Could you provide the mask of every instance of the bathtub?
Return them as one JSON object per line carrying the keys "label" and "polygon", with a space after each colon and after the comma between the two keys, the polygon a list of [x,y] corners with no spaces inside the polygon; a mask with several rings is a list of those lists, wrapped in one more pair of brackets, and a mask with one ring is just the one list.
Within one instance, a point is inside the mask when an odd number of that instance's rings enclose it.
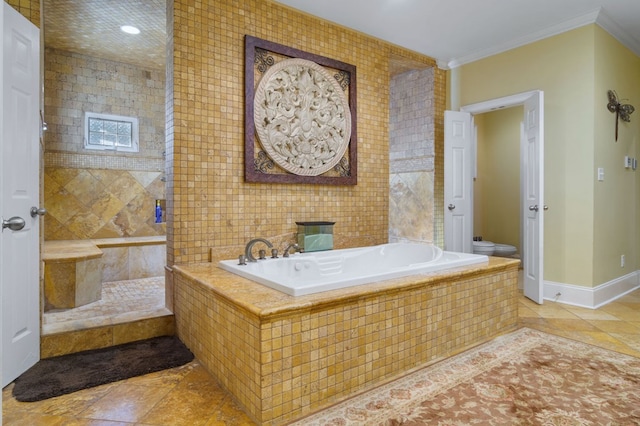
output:
{"label": "bathtub", "polygon": [[296,253],[287,258],[266,259],[239,265],[237,259],[220,261],[218,266],[225,270],[293,296],[300,296],[412,275],[428,273],[469,265],[488,262],[488,257],[484,255],[450,252],[446,252],[433,245],[410,243],[392,243],[375,246],[308,253]]}

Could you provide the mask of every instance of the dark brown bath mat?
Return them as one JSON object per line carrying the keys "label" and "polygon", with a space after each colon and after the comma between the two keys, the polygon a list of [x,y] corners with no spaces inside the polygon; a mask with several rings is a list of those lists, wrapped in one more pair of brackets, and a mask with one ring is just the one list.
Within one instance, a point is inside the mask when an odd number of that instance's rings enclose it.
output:
{"label": "dark brown bath mat", "polygon": [[18,401],[33,402],[124,379],[179,366],[190,362],[195,357],[184,344],[175,336],[163,336],[101,349],[85,351],[41,360],[15,380],[13,395]]}

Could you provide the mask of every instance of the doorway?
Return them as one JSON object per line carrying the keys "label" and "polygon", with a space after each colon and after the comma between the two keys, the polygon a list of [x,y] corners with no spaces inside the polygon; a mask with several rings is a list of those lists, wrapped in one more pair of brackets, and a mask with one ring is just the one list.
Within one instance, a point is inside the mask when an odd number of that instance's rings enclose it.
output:
{"label": "doorway", "polygon": [[543,209],[544,149],[544,97],[542,91],[532,91],[487,101],[462,107],[460,112],[449,111],[445,112],[445,210],[445,250],[470,252],[473,235],[473,160],[473,144],[475,137],[472,124],[474,115],[499,109],[520,105],[524,106],[521,146],[521,215],[523,226],[522,246],[524,273],[524,295],[540,304],[543,300],[543,213]]}
{"label": "doorway", "polygon": [[484,243],[488,241],[496,244],[495,254],[499,255],[514,246],[518,257],[522,252],[522,228],[520,196],[521,192],[520,184],[521,180],[520,144],[523,110],[522,105],[474,115],[477,142],[475,146],[476,157],[473,180],[473,234],[474,242],[481,239]]}
{"label": "doorway", "polygon": [[[48,211],[44,221],[44,251],[45,264],[49,243],[82,242],[99,249],[103,255],[88,267],[82,268],[83,276],[76,272],[76,281],[89,277],[102,284],[99,296],[92,292],[89,303],[85,297],[79,302],[74,298],[85,290],[58,294],[56,286],[45,286],[42,321],[42,352],[45,357],[61,355],[56,341],[62,333],[80,333],[74,327],[80,324],[87,337],[77,338],[76,350],[125,342],[120,339],[153,337],[126,330],[128,323],[145,324],[145,330],[161,330],[169,327],[165,305],[164,267],[166,263],[166,184],[165,169],[167,9],[164,1],[155,2],[153,7],[120,0],[112,2],[65,2],[65,7],[52,0],[43,0],[42,5],[44,44],[44,116],[49,125],[44,137],[43,192],[44,204]],[[143,31],[138,35],[120,30],[122,23],[138,25]],[[98,328],[104,340],[93,338]]]}

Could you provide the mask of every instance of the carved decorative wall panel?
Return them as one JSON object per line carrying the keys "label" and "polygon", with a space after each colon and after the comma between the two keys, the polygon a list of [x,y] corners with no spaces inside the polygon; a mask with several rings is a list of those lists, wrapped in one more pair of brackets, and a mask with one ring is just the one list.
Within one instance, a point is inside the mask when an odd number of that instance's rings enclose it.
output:
{"label": "carved decorative wall panel", "polygon": [[356,117],[356,92],[355,67],[341,62],[249,36],[245,36],[245,178],[247,182],[313,183],[347,185],[357,183]]}

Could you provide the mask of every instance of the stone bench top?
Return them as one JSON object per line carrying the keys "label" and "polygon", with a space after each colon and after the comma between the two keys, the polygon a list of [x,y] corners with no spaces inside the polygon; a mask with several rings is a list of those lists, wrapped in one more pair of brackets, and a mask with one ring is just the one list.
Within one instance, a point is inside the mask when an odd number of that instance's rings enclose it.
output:
{"label": "stone bench top", "polygon": [[91,240],[94,244],[100,248],[115,247],[136,246],[151,245],[166,244],[166,238],[165,234],[160,236],[132,237],[115,238],[95,239]]}
{"label": "stone bench top", "polygon": [[45,241],[44,244],[42,257],[45,262],[67,262],[93,259],[102,257],[103,253],[91,240],[56,240],[54,241]]}
{"label": "stone bench top", "polygon": [[42,258],[46,262],[65,262],[78,261],[99,258],[103,255],[102,248],[153,245],[166,244],[166,236],[151,236],[145,237],[111,238],[88,240],[56,240],[44,241]]}

